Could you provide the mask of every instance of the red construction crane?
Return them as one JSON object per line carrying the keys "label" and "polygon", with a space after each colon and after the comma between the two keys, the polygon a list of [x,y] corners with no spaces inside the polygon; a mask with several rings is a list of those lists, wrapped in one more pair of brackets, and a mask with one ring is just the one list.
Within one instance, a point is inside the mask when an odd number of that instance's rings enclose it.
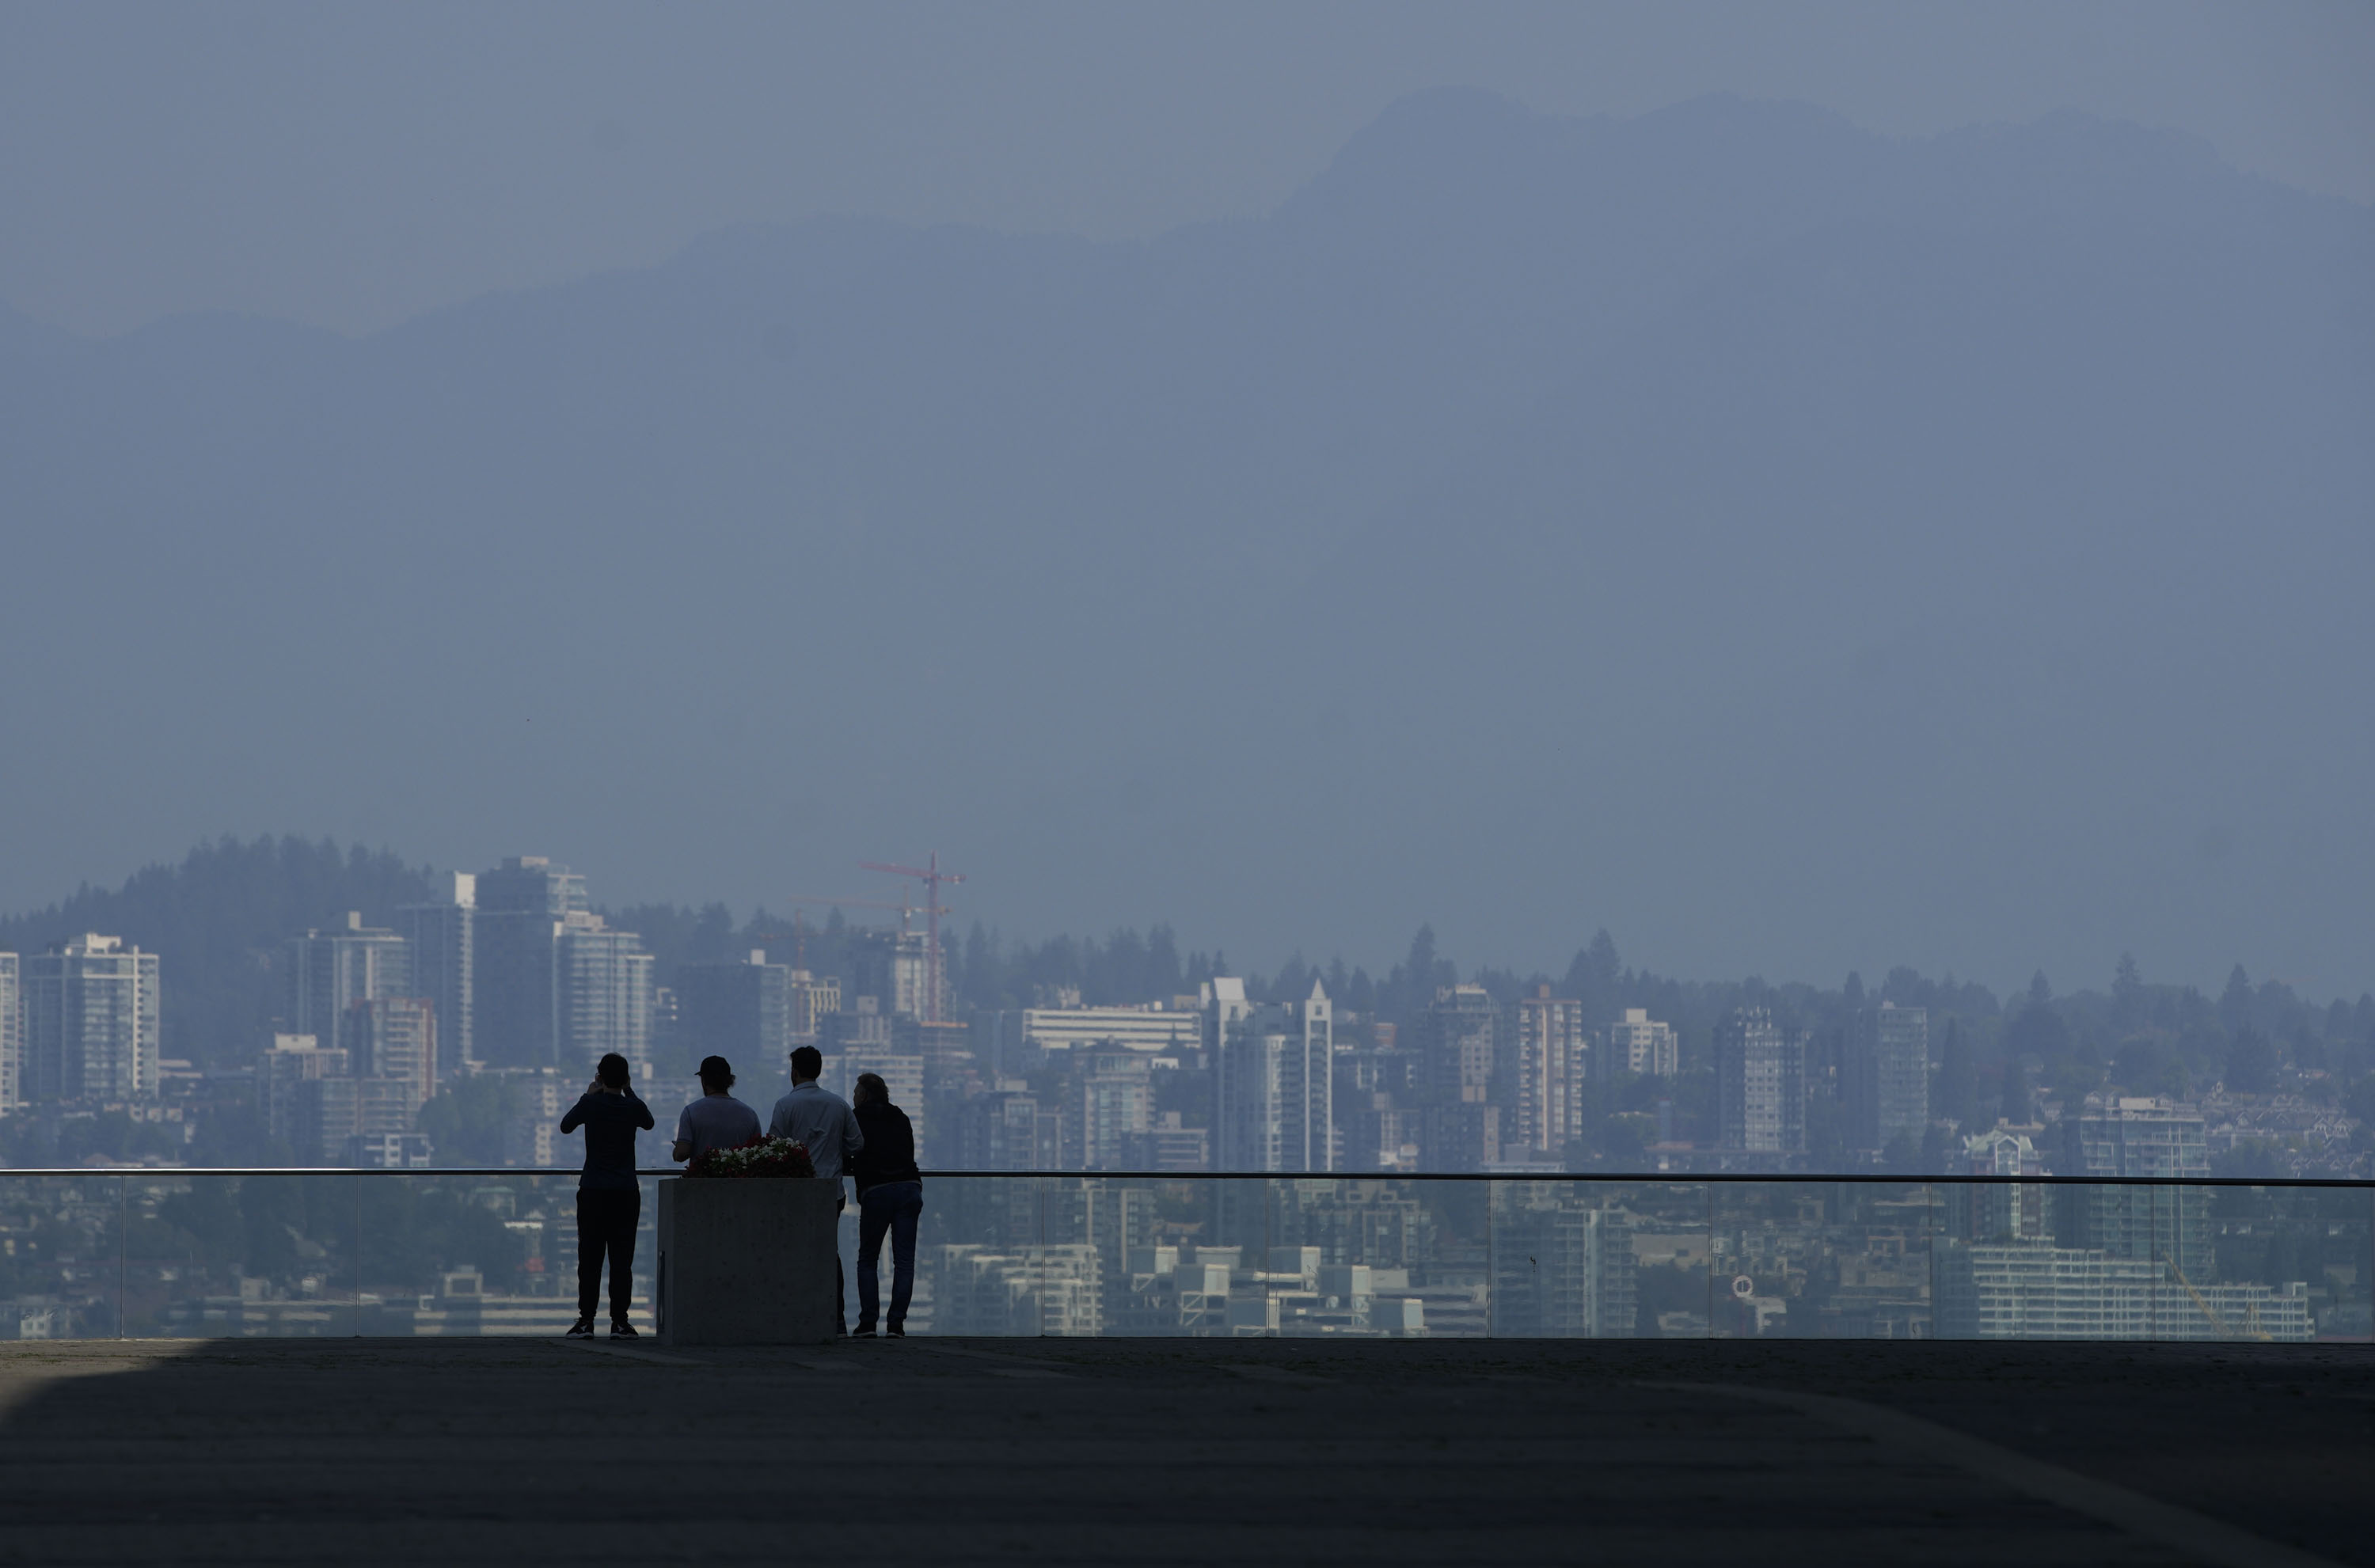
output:
{"label": "red construction crane", "polygon": [[934,850],[928,856],[927,869],[888,863],[862,863],[860,868],[918,879],[923,885],[926,897],[924,911],[928,916],[928,967],[924,1022],[939,1022],[942,958],[939,928],[939,914],[951,912],[939,904],[939,887],[944,883],[962,883],[967,878],[962,874],[941,871]]}
{"label": "red construction crane", "polygon": [[748,938],[763,944],[788,939],[796,943],[795,967],[805,967],[805,938],[810,927],[805,926],[801,912],[806,907],[845,908],[851,907],[895,912],[901,916],[901,930],[904,932],[913,914],[924,912],[916,906],[903,902],[898,903],[857,899],[796,898],[787,905],[791,912],[791,929],[752,929],[744,933]]}

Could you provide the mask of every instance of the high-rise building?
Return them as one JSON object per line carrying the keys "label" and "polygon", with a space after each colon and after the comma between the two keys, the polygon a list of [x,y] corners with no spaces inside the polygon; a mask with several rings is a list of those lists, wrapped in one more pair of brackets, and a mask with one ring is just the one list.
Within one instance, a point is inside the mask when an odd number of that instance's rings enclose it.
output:
{"label": "high-rise building", "polygon": [[1424,1135],[1424,1114],[1420,1104],[1422,1078],[1416,1055],[1386,1043],[1337,1049],[1333,1113],[1339,1134],[1339,1170],[1352,1172],[1414,1172],[1419,1168]]}
{"label": "high-rise building", "polygon": [[360,1003],[386,997],[414,996],[410,945],[392,929],[363,926],[360,913],[349,912],[342,925],[309,931],[288,943],[287,1022],[291,1032],[313,1035],[325,1049],[345,1049],[350,1044],[344,1035],[352,1008]]}
{"label": "high-rise building", "polygon": [[1802,1152],[1805,1148],[1805,1038],[1802,1032],[1782,1030],[1765,1008],[1736,1008],[1717,1030],[1716,1049],[1721,1147],[1728,1150],[1781,1153]]}
{"label": "high-rise building", "polygon": [[607,1054],[617,1053],[636,1067],[639,1076],[649,1078],[653,1056],[651,1029],[655,959],[644,951],[639,935],[609,928],[600,915],[574,912],[563,917],[557,943],[559,1034],[558,1065],[592,1065]]}
{"label": "high-rise building", "polygon": [[1621,1018],[1604,1027],[1594,1062],[1594,1075],[1604,1081],[1622,1072],[1672,1079],[1679,1074],[1679,1040],[1672,1025],[1650,1019],[1646,1008],[1625,1008]]}
{"label": "high-rise building", "polygon": [[1515,1092],[1515,1145],[1504,1139],[1502,1158],[1509,1158],[1514,1146],[1540,1156],[1557,1157],[1578,1133],[1589,1048],[1582,1002],[1553,997],[1549,984],[1541,984],[1533,996],[1520,998],[1516,1012]]}
{"label": "high-rise building", "polygon": [[559,1064],[561,1048],[558,946],[565,915],[587,911],[584,878],[538,856],[514,856],[475,878],[472,937],[473,1044],[480,1061],[502,1067],[540,1067]]}
{"label": "high-rise building", "polygon": [[1199,1173],[1211,1169],[1211,1147],[1209,1128],[1184,1126],[1180,1111],[1175,1110],[1163,1113],[1141,1132],[1128,1135],[1122,1139],[1121,1163],[1130,1170],[1172,1173]]}
{"label": "high-rise building", "polygon": [[1092,1055],[1087,1069],[1075,1077],[1080,1107],[1074,1154],[1081,1170],[1131,1169],[1132,1138],[1145,1134],[1152,1125],[1154,1095],[1150,1057],[1128,1051],[1100,1051]]}
{"label": "high-rise building", "polygon": [[118,937],[89,934],[26,958],[21,965],[24,1027],[22,1092],[29,1101],[125,1101],[155,1098],[160,1086],[159,958],[124,946]]}
{"label": "high-rise building", "polygon": [[[432,1004],[420,996],[394,996],[359,1002],[350,1008],[344,1034],[352,1072],[358,1077],[393,1087],[369,1091],[374,1114],[356,1130],[374,1135],[384,1132],[409,1133],[419,1111],[435,1092],[438,1049],[436,1020]],[[384,1126],[389,1119],[401,1125]]]}
{"label": "high-rise building", "polygon": [[1420,1141],[1420,1165],[1423,1170],[1448,1173],[1479,1171],[1502,1161],[1505,1145],[1514,1143],[1514,1119],[1506,1114],[1507,1102],[1513,1098],[1516,1052],[1506,1049],[1508,1027],[1489,993],[1476,984],[1439,987],[1436,1000],[1418,1020],[1416,1045],[1426,1104]]}
{"label": "high-rise building", "polygon": [[842,1011],[842,995],[838,978],[815,975],[806,969],[790,970],[789,995],[791,1012],[791,1042],[796,1045],[819,1043],[825,1018]]}
{"label": "high-rise building", "polygon": [[0,950],[0,1117],[10,1114],[21,1103],[23,1063],[23,1018],[20,967],[18,954]]}
{"label": "high-rise building", "polygon": [[1929,1091],[1927,1009],[1884,1002],[1879,1008],[1857,1009],[1849,1019],[1842,1087],[1848,1144],[1859,1149],[1882,1149],[1901,1137],[1918,1142],[1927,1126]]}
{"label": "high-rise building", "polygon": [[[2212,1220],[2212,1189],[2204,1187],[2141,1187],[2094,1185],[2067,1190],[2057,1215],[2059,1232],[2066,1245],[2101,1250],[2112,1256],[2171,1264],[2191,1281],[2198,1285],[2216,1278]],[[2059,1174],[2085,1176],[2207,1177],[2210,1173],[2204,1121],[2197,1108],[2163,1099],[2093,1095],[2076,1111],[2063,1113],[2064,1145]]]}
{"label": "high-rise building", "polygon": [[[320,1140],[323,1123],[321,1091],[305,1088],[324,1079],[349,1079],[349,1062],[347,1051],[321,1047],[313,1035],[283,1032],[273,1035],[271,1043],[255,1060],[254,1076],[257,1102],[271,1138],[289,1146],[299,1159],[312,1163],[323,1158]],[[350,1107],[346,1119],[351,1121]]]}
{"label": "high-rise building", "polygon": [[1241,982],[1223,977],[1205,985],[1205,1003],[1219,1046],[1216,1059],[1215,1102],[1220,1166],[1223,1170],[1313,1172],[1331,1170],[1334,1154],[1332,1107],[1332,1008],[1322,985],[1315,980],[1309,997],[1298,1003],[1247,1005]]}
{"label": "high-rise building", "polygon": [[1589,1191],[1562,1182],[1494,1183],[1490,1190],[1491,1220],[1500,1244],[1492,1297],[1493,1332],[1530,1338],[1632,1338],[1637,1328],[1637,1270],[1631,1234],[1623,1213],[1595,1204]]}
{"label": "high-rise building", "polygon": [[[1976,1243],[2045,1242],[2053,1238],[2053,1187],[2010,1179],[2002,1183],[1961,1184],[1943,1188],[1949,1217],[1949,1233]],[[1999,1127],[1964,1139],[1956,1168],[1960,1173],[2014,1178],[2044,1174],[2042,1159],[2027,1135]]]}
{"label": "high-rise building", "polygon": [[[544,1168],[557,1164],[568,1143],[557,1129],[560,1118],[583,1091],[583,1076],[573,1071],[566,1075],[555,1066],[526,1068],[500,1069],[513,1110],[504,1126],[502,1164],[512,1167]],[[655,1129],[657,1137],[668,1136],[667,1129]],[[583,1131],[570,1137],[582,1140]]]}
{"label": "high-rise building", "polygon": [[1494,1099],[1502,1020],[1490,994],[1479,985],[1461,984],[1439,989],[1436,1000],[1422,1018],[1419,1047],[1433,1098],[1444,1102],[1483,1102]]}
{"label": "high-rise building", "polygon": [[847,996],[876,997],[880,1010],[888,1015],[946,1017],[946,1008],[927,1008],[925,997],[932,977],[926,933],[881,928],[861,928],[849,932]]}
{"label": "high-rise building", "polygon": [[430,902],[400,907],[396,914],[394,929],[409,945],[412,968],[412,994],[430,1000],[437,1020],[439,1056],[436,1074],[441,1080],[457,1075],[475,1060],[473,946],[477,878],[469,873],[452,873],[439,890],[441,896]]}
{"label": "high-rise building", "polygon": [[604,1054],[617,1052],[647,1076],[652,1055],[653,962],[635,934],[613,930],[588,908],[584,878],[538,856],[515,856],[475,878],[475,909],[471,917],[473,1043],[479,1058],[492,1066],[586,1069]]}
{"label": "high-rise building", "polygon": [[480,912],[495,914],[523,913],[541,914],[557,920],[568,914],[591,911],[584,877],[542,856],[514,856],[504,859],[497,869],[479,874],[473,878],[474,904]]}
{"label": "high-rise building", "polygon": [[751,950],[747,961],[684,964],[676,971],[676,1032],[685,1051],[695,1060],[715,1054],[737,1065],[738,1072],[773,1072],[794,1048],[795,971],[785,965],[770,963],[763,949]]}
{"label": "high-rise building", "polygon": [[1059,1119],[1043,1108],[1022,1079],[999,1080],[996,1088],[964,1102],[958,1112],[957,1162],[960,1169],[984,1171],[1061,1169]]}

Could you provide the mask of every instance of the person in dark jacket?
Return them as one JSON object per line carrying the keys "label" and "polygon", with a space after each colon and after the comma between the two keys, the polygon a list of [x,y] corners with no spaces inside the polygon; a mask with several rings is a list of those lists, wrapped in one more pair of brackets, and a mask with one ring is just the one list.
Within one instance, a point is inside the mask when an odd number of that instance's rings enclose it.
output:
{"label": "person in dark jacket", "polygon": [[578,1198],[580,1318],[567,1333],[573,1338],[592,1338],[605,1255],[610,1267],[611,1338],[638,1338],[630,1319],[633,1247],[642,1202],[635,1161],[635,1133],[655,1127],[653,1113],[632,1091],[626,1058],[613,1053],[601,1057],[594,1081],[559,1125],[563,1135],[585,1128],[585,1149]]}
{"label": "person in dark jacket", "polygon": [[887,1232],[892,1241],[894,1282],[884,1331],[890,1338],[904,1338],[904,1325],[913,1292],[916,1232],[923,1202],[911,1123],[904,1111],[891,1103],[886,1084],[878,1074],[860,1074],[854,1084],[853,1110],[864,1141],[851,1166],[861,1210],[858,1252],[860,1320],[852,1338],[870,1338],[876,1334],[880,1292],[878,1259]]}

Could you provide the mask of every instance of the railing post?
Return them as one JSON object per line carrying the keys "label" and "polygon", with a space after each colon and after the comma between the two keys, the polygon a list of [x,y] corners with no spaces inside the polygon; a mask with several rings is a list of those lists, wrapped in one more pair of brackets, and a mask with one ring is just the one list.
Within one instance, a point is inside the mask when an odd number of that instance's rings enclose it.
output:
{"label": "railing post", "polygon": [[126,1222],[127,1208],[126,1197],[128,1179],[119,1174],[117,1183],[118,1192],[118,1339],[127,1338],[127,1261]]}
{"label": "railing post", "polygon": [[1714,1322],[1714,1304],[1716,1298],[1714,1261],[1715,1257],[1715,1213],[1714,1194],[1716,1183],[1707,1182],[1702,1184],[1706,1194],[1707,1246],[1707,1296],[1704,1337],[1710,1340],[1716,1337]]}
{"label": "railing post", "polygon": [[1933,1342],[1940,1338],[1941,1315],[1936,1269],[1939,1224],[1937,1220],[1936,1208],[1938,1200],[1937,1183],[1924,1179],[1924,1240],[1929,1279],[1928,1305],[1931,1316],[1931,1337]]}

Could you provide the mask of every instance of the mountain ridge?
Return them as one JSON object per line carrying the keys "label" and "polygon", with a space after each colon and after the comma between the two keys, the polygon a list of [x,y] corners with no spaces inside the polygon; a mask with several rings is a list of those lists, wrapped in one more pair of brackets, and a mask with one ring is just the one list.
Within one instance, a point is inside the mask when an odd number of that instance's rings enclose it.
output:
{"label": "mountain ridge", "polygon": [[[1283,951],[1324,927],[1383,951],[1425,917],[1469,947],[1559,960],[1584,925],[1620,924],[1664,970],[2103,969],[2121,945],[2215,967],[2251,945],[2219,922],[2270,923],[2303,973],[2346,963],[2347,881],[2375,862],[2345,797],[2368,715],[2338,672],[2374,655],[2345,607],[2375,477],[2346,434],[2369,421],[2373,215],[2215,165],[2186,139],[2066,116],[1997,134],[1891,140],[1807,110],[1707,100],[1625,121],[1560,122],[1456,93],[1400,105],[1275,212],[1121,243],[833,218],[706,235],[662,265],[473,301],[359,339],[206,323],[57,357],[0,349],[0,439],[26,582],[69,589],[0,596],[20,720],[64,725],[77,683],[129,694],[124,733],[31,762],[0,800],[79,822],[19,863],[23,896],[90,866],[117,810],[148,824],[139,859],[219,828],[299,822],[473,864],[531,842],[616,880],[619,899],[718,894],[752,903],[921,834],[984,867],[1027,925],[1079,928],[1164,885],[1176,918]],[[1827,780],[1837,765],[1890,774],[1860,702],[1944,748],[2002,738],[1899,789]],[[1938,889],[1978,888],[1965,910],[1853,867],[1874,831]],[[2052,790],[2019,760],[2023,723],[2092,771]],[[2284,781],[2181,737],[2194,725],[2295,759]],[[1793,759],[1754,786],[1726,779],[1727,725],[1738,745]],[[104,595],[80,585],[98,540],[112,562]]]}

